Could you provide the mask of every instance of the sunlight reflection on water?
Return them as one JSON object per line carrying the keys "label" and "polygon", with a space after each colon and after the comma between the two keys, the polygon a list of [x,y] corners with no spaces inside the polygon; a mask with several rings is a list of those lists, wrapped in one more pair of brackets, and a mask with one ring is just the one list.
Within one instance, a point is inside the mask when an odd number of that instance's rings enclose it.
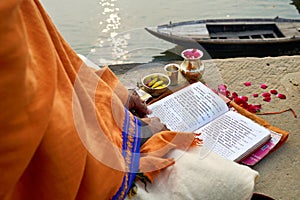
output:
{"label": "sunlight reflection on water", "polygon": [[255,0],[251,1],[245,0],[217,0],[213,1],[199,0],[189,0],[187,4],[185,0],[162,1],[158,0],[128,0],[124,1],[114,0],[91,0],[87,1],[77,0],[41,0],[47,10],[57,26],[65,38],[78,53],[91,57],[94,62],[102,65],[106,64],[132,62],[148,62],[152,60],[154,56],[159,56],[163,52],[175,46],[175,45],[161,40],[154,37],[144,30],[144,28],[166,23],[207,18],[225,18],[248,17],[270,17],[272,18],[277,16],[289,18],[299,18],[299,14],[296,8],[291,1],[273,0],[274,1],[264,0]]}

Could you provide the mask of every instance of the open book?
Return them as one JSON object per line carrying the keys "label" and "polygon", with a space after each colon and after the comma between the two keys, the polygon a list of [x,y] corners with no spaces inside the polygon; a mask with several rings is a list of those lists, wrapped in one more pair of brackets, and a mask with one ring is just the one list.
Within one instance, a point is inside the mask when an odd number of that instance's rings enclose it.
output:
{"label": "open book", "polygon": [[203,144],[205,147],[226,158],[238,162],[250,155],[257,149],[266,143],[271,138],[271,131],[264,127],[254,122],[248,118],[234,111],[230,110],[224,100],[207,87],[200,82],[197,82],[186,87],[150,105],[149,107],[152,111],[152,113],[149,117],[157,116],[171,131],[201,133],[200,139],[203,139]]}

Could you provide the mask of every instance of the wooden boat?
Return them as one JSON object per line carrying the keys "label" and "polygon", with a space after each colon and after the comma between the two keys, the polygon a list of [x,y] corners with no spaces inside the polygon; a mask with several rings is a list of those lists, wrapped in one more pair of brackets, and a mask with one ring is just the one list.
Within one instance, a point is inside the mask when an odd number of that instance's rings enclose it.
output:
{"label": "wooden boat", "polygon": [[155,36],[162,39],[178,45],[189,48],[197,48],[207,52],[212,58],[222,58],[231,57],[252,56],[261,57],[270,56],[291,55],[300,54],[300,19],[288,19],[276,17],[276,18],[244,18],[238,19],[212,19],[171,23],[154,27],[147,27],[146,30]]}

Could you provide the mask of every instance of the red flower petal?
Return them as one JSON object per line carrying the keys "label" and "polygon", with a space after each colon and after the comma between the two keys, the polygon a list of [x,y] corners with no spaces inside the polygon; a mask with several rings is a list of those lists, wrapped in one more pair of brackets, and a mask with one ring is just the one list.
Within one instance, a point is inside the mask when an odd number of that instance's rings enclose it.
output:
{"label": "red flower petal", "polygon": [[277,90],[273,89],[269,91],[271,92],[270,93],[275,95],[278,94]]}
{"label": "red flower petal", "polygon": [[245,82],[244,85],[247,86],[251,86],[251,82]]}
{"label": "red flower petal", "polygon": [[234,97],[234,102],[240,105],[243,104],[247,103],[242,99],[238,97],[236,97],[235,99]]}
{"label": "red flower petal", "polygon": [[252,97],[256,97],[260,96],[256,93],[252,95],[254,96]]}
{"label": "red flower petal", "polygon": [[261,107],[260,103],[259,105],[253,105],[251,103],[247,109],[249,112],[255,113],[260,111]]}
{"label": "red flower petal", "polygon": [[248,97],[246,96],[241,96],[243,97],[239,97],[244,101],[247,102],[248,101]]}
{"label": "red flower petal", "polygon": [[268,86],[266,84],[262,84],[259,86],[263,89],[266,89]]}
{"label": "red flower petal", "polygon": [[270,102],[271,101],[271,97],[264,97],[263,101]]}
{"label": "red flower petal", "polygon": [[230,91],[226,90],[226,97],[229,98],[230,98]]}
{"label": "red flower petal", "polygon": [[256,108],[254,109],[260,110],[262,106],[260,105],[262,104],[257,104],[259,105],[252,105]]}
{"label": "red flower petal", "polygon": [[252,113],[256,113],[256,110],[252,107],[248,107],[247,110]]}
{"label": "red flower petal", "polygon": [[238,96],[239,95],[235,92],[232,93],[232,98],[237,98]]}
{"label": "red flower petal", "polygon": [[271,93],[266,92],[262,93],[262,96],[265,97],[270,97],[272,95],[270,94]]}
{"label": "red flower petal", "polygon": [[286,96],[283,94],[277,94],[277,97],[281,99],[286,99]]}

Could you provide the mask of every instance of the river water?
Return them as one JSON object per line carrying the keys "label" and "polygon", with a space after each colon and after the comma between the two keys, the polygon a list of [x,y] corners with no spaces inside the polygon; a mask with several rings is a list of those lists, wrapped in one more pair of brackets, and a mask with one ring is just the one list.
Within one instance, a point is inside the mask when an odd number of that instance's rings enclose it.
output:
{"label": "river water", "polygon": [[299,0],[218,0],[211,1],[205,0],[98,0],[40,0],[64,37],[77,52],[86,56],[99,65],[128,63],[133,62],[149,62],[167,50],[173,48],[175,45],[159,39],[146,32],[144,28],[172,22],[210,18],[226,18],[249,17],[269,17],[273,18],[277,16],[287,18],[300,18],[298,9],[300,2]]}

